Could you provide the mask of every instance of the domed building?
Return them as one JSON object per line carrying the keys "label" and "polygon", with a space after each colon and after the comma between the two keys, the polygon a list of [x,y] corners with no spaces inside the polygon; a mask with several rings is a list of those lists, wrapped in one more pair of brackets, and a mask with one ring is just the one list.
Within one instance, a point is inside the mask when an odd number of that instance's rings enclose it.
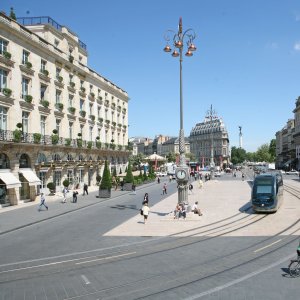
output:
{"label": "domed building", "polygon": [[195,155],[196,159],[199,163],[200,167],[206,167],[211,165],[211,157],[213,152],[214,165],[222,168],[229,165],[230,161],[230,157],[229,138],[228,133],[222,118],[217,117],[215,114],[209,113],[211,114],[206,116],[203,122],[197,124],[191,130],[189,139],[190,141],[190,151]]}

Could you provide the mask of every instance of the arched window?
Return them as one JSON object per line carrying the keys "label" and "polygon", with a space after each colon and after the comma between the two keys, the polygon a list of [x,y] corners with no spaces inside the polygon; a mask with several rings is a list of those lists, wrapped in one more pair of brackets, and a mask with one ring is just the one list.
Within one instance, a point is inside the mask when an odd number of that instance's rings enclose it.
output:
{"label": "arched window", "polygon": [[59,154],[53,154],[52,159],[54,161],[60,161],[61,159]]}
{"label": "arched window", "polygon": [[47,162],[47,158],[46,158],[45,154],[41,153],[39,153],[37,159],[37,163],[40,163],[38,164],[42,163],[46,163]]}
{"label": "arched window", "polygon": [[79,161],[83,161],[84,159],[82,154],[79,154],[78,159]]}
{"label": "arched window", "polygon": [[89,156],[89,161],[92,161],[93,160],[92,156]]}
{"label": "arched window", "polygon": [[21,155],[19,161],[19,167],[22,168],[29,168],[30,166],[30,160],[28,155],[24,153],[24,154]]}
{"label": "arched window", "polygon": [[68,162],[69,161],[73,161],[74,160],[72,154],[68,154],[67,157]]}
{"label": "arched window", "polygon": [[8,158],[6,154],[2,153],[0,155],[0,169],[9,169],[10,167],[10,163]]}

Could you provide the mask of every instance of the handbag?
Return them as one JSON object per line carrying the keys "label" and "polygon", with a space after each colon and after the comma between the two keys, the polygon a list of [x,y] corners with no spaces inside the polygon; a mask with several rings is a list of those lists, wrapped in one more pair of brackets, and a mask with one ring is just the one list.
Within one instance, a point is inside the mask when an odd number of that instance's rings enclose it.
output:
{"label": "handbag", "polygon": [[140,214],[143,215],[143,211],[144,210],[140,209]]}

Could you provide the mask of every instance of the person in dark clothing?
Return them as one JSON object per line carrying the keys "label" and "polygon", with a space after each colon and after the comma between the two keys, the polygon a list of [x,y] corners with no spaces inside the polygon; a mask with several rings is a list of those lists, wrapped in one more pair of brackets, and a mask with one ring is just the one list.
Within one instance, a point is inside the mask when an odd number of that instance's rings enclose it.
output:
{"label": "person in dark clothing", "polygon": [[142,204],[144,205],[146,202],[148,205],[149,201],[149,197],[148,193],[145,193],[144,198]]}
{"label": "person in dark clothing", "polygon": [[78,192],[77,191],[73,191],[73,203],[77,203],[77,198]]}
{"label": "person in dark clothing", "polygon": [[85,182],[83,189],[83,195],[85,195],[85,192],[88,196],[88,186]]}

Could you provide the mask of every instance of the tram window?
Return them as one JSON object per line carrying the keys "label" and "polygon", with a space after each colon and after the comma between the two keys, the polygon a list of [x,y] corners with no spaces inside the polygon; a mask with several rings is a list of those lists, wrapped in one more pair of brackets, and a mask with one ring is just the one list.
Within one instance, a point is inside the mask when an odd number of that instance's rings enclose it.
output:
{"label": "tram window", "polygon": [[272,192],[272,186],[270,185],[258,185],[257,188],[257,194],[271,194]]}

